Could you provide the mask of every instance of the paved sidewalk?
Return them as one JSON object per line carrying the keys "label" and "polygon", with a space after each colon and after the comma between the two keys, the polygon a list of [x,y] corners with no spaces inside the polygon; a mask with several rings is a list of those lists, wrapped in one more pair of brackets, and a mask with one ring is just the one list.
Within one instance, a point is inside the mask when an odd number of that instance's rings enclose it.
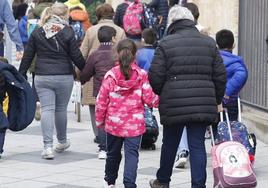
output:
{"label": "paved sidewalk", "polygon": [[[34,121],[31,126],[24,131],[18,133],[8,132],[6,138],[5,151],[3,157],[0,161],[0,188],[41,188],[45,187],[52,188],[98,188],[102,187],[102,180],[104,172],[104,167],[105,161],[97,159],[97,145],[93,143],[93,134],[90,125],[89,112],[87,107],[82,107],[82,123],[76,123],[76,117],[74,113],[74,104],[70,104],[68,114],[69,125],[68,134],[71,141],[71,146],[69,150],[61,154],[57,154],[54,160],[47,160],[41,159],[42,141],[40,122]],[[139,187],[149,188],[148,181],[153,178],[159,165],[161,134],[157,143],[157,149],[154,151],[141,151],[137,183]],[[268,146],[259,141],[258,144],[255,169],[258,177],[258,187],[263,188],[268,184]],[[172,178],[171,188],[190,188],[190,175],[189,166],[185,169],[175,169]],[[210,141],[207,141],[208,163],[208,170],[207,187],[211,188],[213,183],[211,167],[210,148]],[[123,188],[122,181],[122,175],[123,159],[117,183],[117,188]]]}

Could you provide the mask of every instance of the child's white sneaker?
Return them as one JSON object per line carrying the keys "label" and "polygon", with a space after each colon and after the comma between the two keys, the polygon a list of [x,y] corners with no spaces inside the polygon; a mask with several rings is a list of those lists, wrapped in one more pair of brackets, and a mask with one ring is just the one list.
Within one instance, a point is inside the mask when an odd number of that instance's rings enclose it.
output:
{"label": "child's white sneaker", "polygon": [[107,155],[105,151],[104,150],[100,150],[98,156],[99,159],[106,159],[107,157]]}
{"label": "child's white sneaker", "polygon": [[43,150],[41,156],[42,154],[42,158],[47,159],[54,159],[54,155],[52,147],[49,147]]}

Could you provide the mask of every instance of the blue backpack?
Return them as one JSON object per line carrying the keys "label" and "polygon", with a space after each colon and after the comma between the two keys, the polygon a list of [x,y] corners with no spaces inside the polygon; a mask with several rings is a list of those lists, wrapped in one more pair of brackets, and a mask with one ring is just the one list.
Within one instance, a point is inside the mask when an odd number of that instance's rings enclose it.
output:
{"label": "blue backpack", "polygon": [[82,23],[80,21],[76,21],[72,20],[70,21],[70,25],[73,30],[74,31],[76,40],[80,43],[80,41],[81,43],[85,35],[85,33]]}
{"label": "blue backpack", "polygon": [[0,109],[0,118],[1,128],[8,128],[13,131],[20,131],[24,129],[29,125],[30,125],[34,118],[36,107],[36,102],[33,90],[30,85],[24,77],[19,73],[15,67],[9,64],[4,63],[0,62],[0,70],[5,78],[6,84],[5,88],[7,92],[9,97],[9,101],[7,117],[4,115],[2,109]]}

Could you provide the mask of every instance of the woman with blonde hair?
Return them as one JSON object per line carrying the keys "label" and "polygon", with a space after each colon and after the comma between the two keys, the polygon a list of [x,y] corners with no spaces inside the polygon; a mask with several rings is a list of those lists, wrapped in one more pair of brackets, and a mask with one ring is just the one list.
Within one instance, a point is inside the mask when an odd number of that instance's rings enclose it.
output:
{"label": "woman with blonde hair", "polygon": [[20,66],[19,71],[26,77],[27,72],[35,55],[37,55],[35,70],[35,85],[41,104],[41,124],[43,136],[44,148],[41,156],[46,159],[54,159],[53,148],[53,137],[54,123],[56,128],[58,143],[54,149],[57,152],[62,152],[70,146],[70,142],[67,139],[66,128],[67,130],[67,107],[73,85],[73,62],[81,71],[86,63],[79,49],[74,33],[68,24],[68,7],[62,3],[55,3],[50,7],[45,9],[42,14],[40,21],[40,27],[34,30],[31,35]]}

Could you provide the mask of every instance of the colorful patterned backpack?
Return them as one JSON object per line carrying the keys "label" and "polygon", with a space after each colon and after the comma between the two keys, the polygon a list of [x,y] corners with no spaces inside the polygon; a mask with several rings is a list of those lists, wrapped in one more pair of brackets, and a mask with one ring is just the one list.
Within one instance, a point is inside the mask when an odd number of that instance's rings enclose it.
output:
{"label": "colorful patterned backpack", "polygon": [[144,19],[144,12],[142,3],[139,1],[137,1],[133,3],[128,2],[129,5],[126,10],[125,14],[123,18],[123,27],[126,33],[130,35],[140,35],[142,32],[142,23]]}

